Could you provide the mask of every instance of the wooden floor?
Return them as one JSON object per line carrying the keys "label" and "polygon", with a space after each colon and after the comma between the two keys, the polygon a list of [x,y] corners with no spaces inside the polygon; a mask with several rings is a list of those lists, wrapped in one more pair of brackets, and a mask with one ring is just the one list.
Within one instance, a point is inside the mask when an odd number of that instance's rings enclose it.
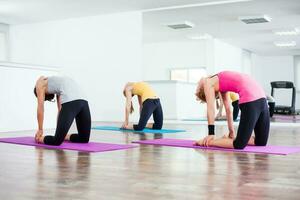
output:
{"label": "wooden floor", "polygon": [[[284,156],[238,153],[200,150],[170,147],[148,146],[142,146],[133,149],[98,153],[82,153],[74,151],[50,150],[25,146],[0,143],[0,199],[101,199],[108,200],[131,199],[145,200],[164,199],[196,200],[203,199],[256,199],[300,199],[300,153]],[[186,129],[187,133],[156,135],[148,134],[144,135],[92,130],[92,141],[119,143],[130,143],[134,140],[167,137],[177,138],[198,139],[206,135],[206,126],[202,125],[166,125],[165,128],[175,128]],[[286,127],[272,128],[269,144],[278,145],[300,146],[300,127]],[[35,132],[2,133],[1,137],[31,135]],[[226,132],[227,128],[223,126],[218,126],[218,133]]]}

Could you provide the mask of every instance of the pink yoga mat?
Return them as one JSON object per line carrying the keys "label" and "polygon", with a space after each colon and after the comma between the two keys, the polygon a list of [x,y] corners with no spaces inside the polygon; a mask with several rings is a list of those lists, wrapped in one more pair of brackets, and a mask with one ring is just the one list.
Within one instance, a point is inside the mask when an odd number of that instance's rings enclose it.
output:
{"label": "pink yoga mat", "polygon": [[0,138],[0,142],[5,143],[33,146],[46,148],[53,149],[60,149],[73,150],[85,152],[100,152],[118,150],[127,149],[135,147],[138,147],[135,145],[113,144],[109,143],[101,143],[91,142],[83,144],[77,143],[65,142],[59,146],[54,146],[41,144],[37,144],[34,139],[34,137],[16,137],[14,138]]}
{"label": "pink yoga mat", "polygon": [[172,139],[171,139],[156,139],[152,140],[148,140],[136,141],[134,143],[144,144],[151,145],[167,146],[178,147],[190,148],[201,149],[213,150],[226,151],[256,153],[267,154],[286,155],[288,154],[300,152],[300,147],[296,147],[278,146],[270,146],[270,145],[262,147],[263,146],[248,146],[244,149],[242,150],[213,147],[207,147],[197,146],[193,145],[195,141],[193,140]]}

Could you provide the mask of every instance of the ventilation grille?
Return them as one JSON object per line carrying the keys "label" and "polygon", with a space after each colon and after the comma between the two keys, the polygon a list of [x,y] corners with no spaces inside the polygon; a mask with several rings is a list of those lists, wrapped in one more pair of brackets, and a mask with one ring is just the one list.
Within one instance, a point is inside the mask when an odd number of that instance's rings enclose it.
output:
{"label": "ventilation grille", "polygon": [[193,28],[194,26],[194,24],[190,22],[186,21],[185,22],[177,23],[167,24],[167,27],[174,29],[184,29]]}
{"label": "ventilation grille", "polygon": [[263,15],[261,16],[253,16],[239,17],[239,20],[247,24],[265,23],[267,23],[271,21],[271,18],[269,16]]}

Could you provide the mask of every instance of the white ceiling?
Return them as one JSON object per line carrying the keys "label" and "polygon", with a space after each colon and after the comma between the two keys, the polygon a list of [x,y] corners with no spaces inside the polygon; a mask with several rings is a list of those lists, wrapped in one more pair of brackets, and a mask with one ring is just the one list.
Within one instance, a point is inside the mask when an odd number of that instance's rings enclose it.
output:
{"label": "white ceiling", "polygon": [[[62,19],[97,15],[113,13],[143,10],[144,14],[144,42],[150,42],[173,41],[187,41],[187,34],[209,33],[215,37],[234,45],[260,54],[269,55],[300,55],[300,36],[285,38],[297,41],[297,47],[285,49],[281,49],[274,46],[273,42],[282,38],[272,34],[272,29],[295,27],[300,27],[300,0],[240,0],[244,2],[228,4],[168,9],[157,11],[148,11],[155,9],[189,5],[192,4],[217,2],[221,1],[225,2],[235,0],[109,0],[15,0],[0,0],[0,22],[10,24],[20,24]],[[265,24],[245,25],[237,20],[237,16],[252,15],[258,15],[261,14],[269,14],[273,19],[271,23]],[[188,30],[173,30],[166,28],[163,24],[175,22],[180,22],[185,20],[189,20],[196,24],[195,28]]]}
{"label": "white ceiling", "polygon": [[209,2],[213,0],[0,0],[0,22],[10,24],[30,23],[34,22],[45,21],[78,17],[98,15],[111,13],[132,11],[152,9],[164,7],[191,4],[202,2]]}
{"label": "white ceiling", "polygon": [[[300,0],[253,0],[253,1],[211,6],[185,8],[179,9],[150,12],[144,12],[144,42],[181,41],[187,41],[187,35],[194,34],[208,33],[217,38],[234,45],[261,55],[300,55],[300,36],[279,37],[273,34],[271,30],[285,28],[300,27]],[[266,14],[272,17],[272,22],[261,24],[254,24],[246,25],[238,20],[239,16],[259,15]],[[164,24],[184,21],[187,20],[192,22],[196,25],[193,29],[179,30],[173,30],[164,26]],[[294,40],[298,43],[296,47],[288,48],[279,48],[274,46],[273,41]]]}

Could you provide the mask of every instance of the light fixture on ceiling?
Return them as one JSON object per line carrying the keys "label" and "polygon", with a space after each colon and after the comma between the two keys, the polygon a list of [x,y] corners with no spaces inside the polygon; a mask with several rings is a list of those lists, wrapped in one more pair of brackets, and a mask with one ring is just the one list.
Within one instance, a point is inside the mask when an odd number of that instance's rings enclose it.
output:
{"label": "light fixture on ceiling", "polygon": [[167,10],[180,9],[185,8],[200,7],[209,6],[220,5],[227,4],[240,3],[254,1],[252,0],[219,0],[221,1],[204,2],[203,3],[187,4],[183,5],[169,6],[155,8],[147,9],[142,10],[142,12],[147,12],[160,11]]}
{"label": "light fixture on ceiling", "polygon": [[195,26],[194,23],[193,23],[189,21],[182,21],[184,22],[180,22],[167,24],[165,25],[170,28],[178,30],[176,29],[184,29],[193,28]]}
{"label": "light fixture on ceiling", "polygon": [[189,39],[196,40],[203,40],[212,39],[213,38],[210,34],[204,33],[206,34],[199,34],[187,35],[188,40]]}
{"label": "light fixture on ceiling", "polygon": [[298,28],[290,28],[292,29],[287,29],[273,30],[273,32],[275,35],[284,36],[290,36],[299,35],[300,33],[300,29]]}
{"label": "light fixture on ceiling", "polygon": [[270,16],[266,15],[260,15],[256,16],[240,16],[238,19],[243,22],[247,24],[253,24],[262,23],[266,23],[271,22],[272,18]]}
{"label": "light fixture on ceiling", "polygon": [[281,41],[282,42],[277,41],[279,42],[274,42],[274,45],[278,47],[295,47],[297,45],[296,41],[283,41],[285,42]]}

